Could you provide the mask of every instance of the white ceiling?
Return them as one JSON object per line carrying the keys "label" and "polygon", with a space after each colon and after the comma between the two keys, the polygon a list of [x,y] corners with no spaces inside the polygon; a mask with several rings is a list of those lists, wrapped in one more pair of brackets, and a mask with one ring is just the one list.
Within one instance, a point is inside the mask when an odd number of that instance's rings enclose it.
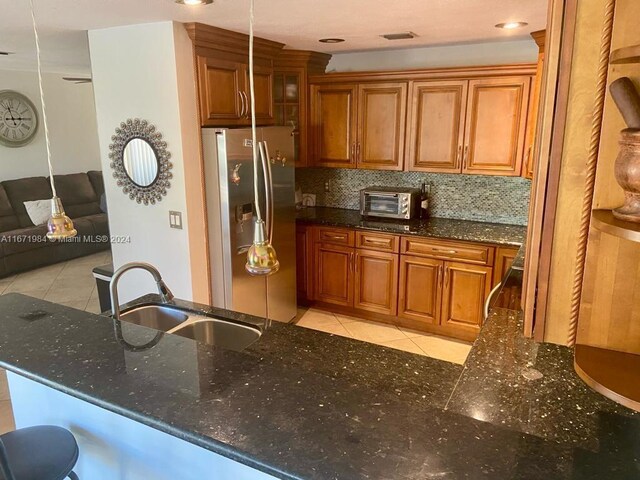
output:
{"label": "white ceiling", "polygon": [[[529,32],[545,28],[547,0],[256,0],[256,35],[285,43],[289,48],[308,49],[331,53],[335,52],[493,41],[528,37]],[[48,70],[63,72],[89,72],[89,63],[86,30],[169,20],[185,22],[195,21],[247,33],[248,0],[215,0],[214,5],[193,7],[177,5],[173,0],[34,0],[40,30],[44,64]],[[16,52],[8,57],[0,56],[0,68],[30,69],[34,67],[34,47],[28,0],[0,0],[0,51]],[[418,38],[389,42],[378,35],[405,31],[417,33]],[[509,31],[494,28],[495,24],[509,21],[527,21],[529,25],[521,29]],[[343,37],[347,42],[332,45],[319,43],[318,38]]]}

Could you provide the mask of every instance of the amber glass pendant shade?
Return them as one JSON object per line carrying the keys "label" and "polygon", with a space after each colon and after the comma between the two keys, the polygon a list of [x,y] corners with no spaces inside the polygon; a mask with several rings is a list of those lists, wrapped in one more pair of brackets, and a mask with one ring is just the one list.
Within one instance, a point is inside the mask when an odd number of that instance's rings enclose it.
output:
{"label": "amber glass pendant shade", "polygon": [[265,222],[260,219],[256,221],[254,233],[254,241],[247,254],[247,260],[245,268],[251,275],[264,276],[272,275],[278,271],[280,266],[275,250],[271,244],[266,240],[265,227]]}
{"label": "amber glass pendant shade", "polygon": [[52,214],[48,221],[46,237],[51,240],[57,240],[75,237],[77,232],[72,221],[65,213],[60,200],[57,196],[51,199]]}

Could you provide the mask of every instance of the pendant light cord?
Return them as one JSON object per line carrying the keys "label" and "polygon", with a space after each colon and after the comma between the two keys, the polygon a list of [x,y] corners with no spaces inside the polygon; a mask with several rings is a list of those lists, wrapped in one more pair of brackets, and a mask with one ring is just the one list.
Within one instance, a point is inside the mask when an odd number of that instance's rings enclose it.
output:
{"label": "pendant light cord", "polygon": [[259,165],[258,158],[258,149],[256,125],[255,104],[254,73],[254,63],[253,59],[254,41],[254,0],[250,0],[249,23],[249,76],[251,121],[252,137],[252,143],[254,167],[254,198],[256,209],[257,220],[262,220],[261,210],[259,205],[258,174]]}
{"label": "pendant light cord", "polygon": [[42,110],[42,116],[44,128],[45,140],[50,181],[53,197],[57,197],[53,175],[53,171],[51,159],[51,154],[49,134],[44,96],[42,75],[41,58],[40,46],[38,33],[36,25],[36,21],[33,0],[30,0],[31,14],[36,47],[38,80],[39,82],[40,98]]}

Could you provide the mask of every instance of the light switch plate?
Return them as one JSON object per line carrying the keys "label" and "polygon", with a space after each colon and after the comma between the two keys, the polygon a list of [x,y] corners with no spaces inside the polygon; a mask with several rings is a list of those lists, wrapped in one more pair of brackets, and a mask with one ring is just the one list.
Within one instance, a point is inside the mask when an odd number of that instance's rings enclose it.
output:
{"label": "light switch plate", "polygon": [[182,219],[182,213],[177,211],[169,211],[170,227],[176,229],[181,229],[183,228]]}

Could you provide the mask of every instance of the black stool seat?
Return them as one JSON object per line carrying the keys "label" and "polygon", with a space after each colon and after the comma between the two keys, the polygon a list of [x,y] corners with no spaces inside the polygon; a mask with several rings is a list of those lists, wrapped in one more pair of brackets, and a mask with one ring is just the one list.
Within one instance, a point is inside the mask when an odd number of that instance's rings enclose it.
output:
{"label": "black stool seat", "polygon": [[[10,468],[10,473],[14,478],[4,476],[0,467],[0,480],[62,480],[69,476],[73,479],[78,479],[72,471],[78,459],[79,451],[75,438],[69,431],[63,428],[54,426],[35,426],[10,432],[0,436],[0,453],[5,453],[6,457],[1,460],[6,460]],[[1,452],[3,446],[5,452]]]}

